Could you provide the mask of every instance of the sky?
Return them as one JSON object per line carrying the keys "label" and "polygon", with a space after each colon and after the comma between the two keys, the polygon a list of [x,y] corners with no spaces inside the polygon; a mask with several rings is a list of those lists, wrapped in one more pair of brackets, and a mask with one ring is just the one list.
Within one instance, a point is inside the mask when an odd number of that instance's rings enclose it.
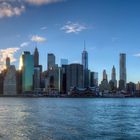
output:
{"label": "sky", "polygon": [[47,53],[54,53],[56,57],[56,62],[60,65],[60,59],[65,58],[69,60],[69,63],[81,63],[81,54],[84,48],[84,40],[86,43],[86,50],[88,51],[89,59],[89,68],[91,71],[95,71],[99,73],[99,80],[103,79],[102,78],[102,73],[103,69],[106,69],[109,80],[111,77],[111,70],[114,64],[115,65],[117,74],[117,79],[119,79],[119,53],[127,53],[127,81],[138,82],[140,79],[140,7],[140,0],[0,0],[0,65],[1,65],[0,69],[4,69],[5,59],[8,55],[11,58],[12,64],[16,65],[17,69],[19,65],[19,58],[23,51],[29,51],[32,53],[34,52],[35,46],[37,46],[40,54],[40,64],[42,64],[45,71],[47,68]]}

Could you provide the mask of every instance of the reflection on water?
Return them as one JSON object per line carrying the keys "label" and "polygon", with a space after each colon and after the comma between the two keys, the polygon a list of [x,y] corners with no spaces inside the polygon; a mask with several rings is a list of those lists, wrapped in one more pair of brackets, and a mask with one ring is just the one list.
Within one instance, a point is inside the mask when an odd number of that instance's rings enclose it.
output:
{"label": "reflection on water", "polygon": [[106,140],[110,139],[113,140],[133,140],[140,139],[140,99],[72,99],[38,98],[0,98],[0,139],[9,140],[94,140],[92,139],[99,140],[97,139]]}

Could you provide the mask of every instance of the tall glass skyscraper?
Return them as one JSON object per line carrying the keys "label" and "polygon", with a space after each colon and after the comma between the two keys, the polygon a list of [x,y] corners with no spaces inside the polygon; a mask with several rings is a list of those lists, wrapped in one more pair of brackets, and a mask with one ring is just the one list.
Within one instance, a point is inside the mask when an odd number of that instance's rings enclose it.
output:
{"label": "tall glass skyscraper", "polygon": [[120,56],[120,80],[119,85],[120,89],[124,89],[126,86],[126,81],[127,77],[126,72],[126,54],[125,53],[121,53]]}
{"label": "tall glass skyscraper", "polygon": [[88,53],[85,48],[84,46],[84,49],[82,53],[82,58],[83,72],[84,82],[84,86],[85,88],[89,86],[89,77],[88,64]]}
{"label": "tall glass skyscraper", "polygon": [[87,70],[88,68],[88,53],[84,47],[84,49],[82,53],[82,62],[84,70]]}
{"label": "tall glass skyscraper", "polygon": [[29,53],[31,52],[25,52],[21,55],[20,60],[20,70],[22,70],[22,92],[31,91],[32,91],[33,87],[33,81],[34,67],[34,56]]}

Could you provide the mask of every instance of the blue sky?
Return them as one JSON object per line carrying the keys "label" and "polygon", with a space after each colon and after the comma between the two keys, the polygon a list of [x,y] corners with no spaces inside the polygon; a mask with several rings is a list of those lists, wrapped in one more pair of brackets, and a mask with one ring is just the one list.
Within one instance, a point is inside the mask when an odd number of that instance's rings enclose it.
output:
{"label": "blue sky", "polygon": [[140,17],[140,0],[11,0],[0,0],[0,53],[1,57],[0,62],[3,68],[4,58],[8,55],[16,66],[18,69],[20,54],[25,50],[31,51],[33,53],[36,43],[40,53],[40,62],[43,66],[45,71],[47,67],[47,53],[51,52],[55,54],[57,59],[57,63],[59,64],[61,58],[67,58],[69,61],[69,63],[77,62],[81,63],[81,54],[84,47],[84,39],[86,42],[86,48],[89,54],[89,68],[93,71],[99,72],[99,78],[102,79],[102,73],[103,69],[106,69],[108,74],[109,80],[110,78],[111,70],[113,65],[115,65],[117,72],[117,80],[119,77],[119,53],[127,53],[127,77],[128,81],[136,82],[140,80],[140,76],[139,72],[140,68]]}

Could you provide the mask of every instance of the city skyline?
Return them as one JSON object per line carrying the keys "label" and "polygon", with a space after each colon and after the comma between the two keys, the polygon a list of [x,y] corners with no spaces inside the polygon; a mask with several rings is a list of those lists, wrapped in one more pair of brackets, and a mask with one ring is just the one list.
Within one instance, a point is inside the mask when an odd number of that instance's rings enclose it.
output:
{"label": "city skyline", "polygon": [[[43,70],[47,70],[47,53],[54,53],[56,57],[56,63],[60,64],[60,59],[64,58],[68,59],[70,63],[76,62],[81,63],[81,53],[84,47],[84,39],[86,42],[86,49],[89,55],[89,69],[99,72],[99,82],[102,78],[102,73],[103,69],[106,69],[108,75],[108,79],[111,79],[111,70],[113,65],[115,66],[117,75],[117,81],[119,78],[119,53],[127,53],[127,82],[132,81],[136,83],[139,81],[139,58],[135,56],[139,56],[139,33],[138,35],[140,21],[136,18],[138,17],[140,12],[139,7],[140,3],[136,0],[132,2],[132,0],[124,1],[126,0],[116,0],[114,1],[108,0],[105,2],[102,0],[84,0],[82,1],[78,0],[76,1],[72,0],[58,1],[54,3],[50,0],[48,4],[46,0],[41,3],[37,0],[32,1],[32,4],[30,0],[20,1],[16,0],[12,2],[4,0],[0,1],[0,24],[1,30],[0,37],[1,39],[0,46],[1,63],[4,62],[7,55],[11,58],[11,61],[15,61],[16,69],[19,65],[19,58],[22,52],[25,50],[29,51],[33,54],[35,46],[37,46],[40,53],[40,62],[43,66]],[[5,11],[9,10],[9,14]],[[17,11],[13,9],[16,7]]]}

